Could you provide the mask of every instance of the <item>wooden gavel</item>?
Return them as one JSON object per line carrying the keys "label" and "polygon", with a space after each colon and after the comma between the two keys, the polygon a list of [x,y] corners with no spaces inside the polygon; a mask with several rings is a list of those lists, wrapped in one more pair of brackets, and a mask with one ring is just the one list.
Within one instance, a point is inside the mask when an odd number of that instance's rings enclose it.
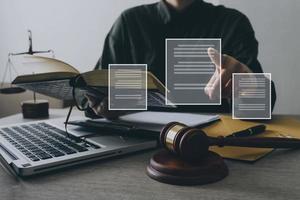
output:
{"label": "wooden gavel", "polygon": [[189,161],[196,161],[202,158],[208,154],[208,150],[210,146],[217,146],[221,147],[226,146],[247,147],[264,148],[278,148],[285,149],[300,148],[300,139],[288,138],[284,138],[268,137],[264,138],[250,137],[245,137],[241,138],[237,137],[211,137],[207,136],[205,132],[200,129],[194,128],[189,127],[184,124],[176,122],[171,122],[166,125],[162,130],[160,134],[160,141],[163,147],[169,151],[178,155],[183,159]]}

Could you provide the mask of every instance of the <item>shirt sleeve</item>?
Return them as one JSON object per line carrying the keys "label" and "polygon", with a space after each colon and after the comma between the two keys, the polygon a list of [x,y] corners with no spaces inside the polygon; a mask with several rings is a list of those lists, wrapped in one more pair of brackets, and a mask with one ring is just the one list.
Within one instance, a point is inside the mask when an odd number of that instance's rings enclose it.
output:
{"label": "shirt sleeve", "polygon": [[130,54],[128,50],[129,49],[129,45],[126,39],[127,32],[126,27],[125,18],[122,14],[116,21],[107,35],[105,39],[102,54],[95,67],[95,69],[107,69],[109,64],[119,64],[130,63]]}
{"label": "shirt sleeve", "polygon": [[243,14],[234,24],[233,28],[231,29],[235,32],[230,33],[231,37],[228,43],[229,43],[230,55],[234,57],[241,62],[245,64],[255,73],[262,73],[263,71],[261,66],[257,58],[258,56],[258,43],[255,37],[255,34],[251,24],[247,17]]}
{"label": "shirt sleeve", "polygon": [[[247,65],[253,72],[254,73],[263,73],[263,70],[261,65],[259,61],[258,60],[258,42],[255,37],[255,33],[249,20],[245,15],[241,15],[243,16],[236,22],[235,27],[236,33],[233,33],[234,37],[234,38],[231,39],[230,44],[230,52],[231,56],[232,56],[241,62]],[[273,110],[275,105],[276,99],[276,94],[275,85],[273,81],[272,80],[271,87],[271,100],[272,112]]]}
{"label": "shirt sleeve", "polygon": [[[126,37],[126,27],[125,20],[123,15],[121,15],[116,21],[107,35],[105,39],[102,54],[97,63],[94,69],[108,69],[108,65],[111,64],[115,64],[130,63],[130,60],[128,58],[130,57],[129,52],[125,50],[128,49],[128,45],[125,39]],[[91,108],[88,108],[85,112],[85,116],[91,118],[101,118],[95,114]]]}

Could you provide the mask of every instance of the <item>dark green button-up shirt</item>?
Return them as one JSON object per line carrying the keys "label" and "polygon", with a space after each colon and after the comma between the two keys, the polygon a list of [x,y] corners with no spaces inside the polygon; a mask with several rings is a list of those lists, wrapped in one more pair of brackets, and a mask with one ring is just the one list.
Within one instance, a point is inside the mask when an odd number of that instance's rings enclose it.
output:
{"label": "dark green button-up shirt", "polygon": [[[164,1],[152,4],[139,6],[124,11],[116,21],[112,27],[105,40],[102,55],[97,64],[95,69],[104,68],[108,68],[108,64],[115,64],[142,63],[148,64],[148,69],[154,74],[164,83],[165,74],[165,38],[222,38],[222,53],[232,56],[249,67],[253,72],[258,73],[264,72],[257,58],[258,54],[258,44],[252,27],[247,17],[238,11],[233,9],[226,8],[223,6],[215,6],[200,0],[195,0],[189,7],[180,12],[176,11]],[[230,111],[230,102],[223,100],[221,106],[180,106],[181,110],[188,111],[226,112]],[[272,105],[274,106],[276,97],[274,83],[272,86]]]}

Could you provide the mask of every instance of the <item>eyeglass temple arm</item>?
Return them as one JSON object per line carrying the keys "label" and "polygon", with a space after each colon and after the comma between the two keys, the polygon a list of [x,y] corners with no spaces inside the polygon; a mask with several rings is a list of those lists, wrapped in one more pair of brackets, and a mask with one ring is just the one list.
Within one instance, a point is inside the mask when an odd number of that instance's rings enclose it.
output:
{"label": "eyeglass temple arm", "polygon": [[67,137],[70,137],[69,133],[67,128],[68,124],[71,114],[73,107],[74,106],[70,106],[67,116],[65,122],[65,130]]}

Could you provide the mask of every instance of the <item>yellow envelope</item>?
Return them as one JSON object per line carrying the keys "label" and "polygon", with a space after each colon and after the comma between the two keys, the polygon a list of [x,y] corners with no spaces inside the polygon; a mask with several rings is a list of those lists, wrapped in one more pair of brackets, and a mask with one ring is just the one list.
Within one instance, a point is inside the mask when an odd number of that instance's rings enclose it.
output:
{"label": "yellow envelope", "polygon": [[[265,124],[267,127],[266,132],[256,137],[283,137],[300,138],[300,121],[297,117],[289,116],[273,116],[273,119],[269,121],[253,121],[237,120],[233,120],[231,116],[227,115],[221,115],[221,120],[207,127],[203,128],[207,135],[214,137],[221,136],[226,136],[230,135],[234,132],[246,129],[259,124]],[[210,150],[215,152],[225,158],[246,161],[253,162],[265,156],[274,149],[258,148],[232,147],[214,147],[216,146],[210,148]]]}

